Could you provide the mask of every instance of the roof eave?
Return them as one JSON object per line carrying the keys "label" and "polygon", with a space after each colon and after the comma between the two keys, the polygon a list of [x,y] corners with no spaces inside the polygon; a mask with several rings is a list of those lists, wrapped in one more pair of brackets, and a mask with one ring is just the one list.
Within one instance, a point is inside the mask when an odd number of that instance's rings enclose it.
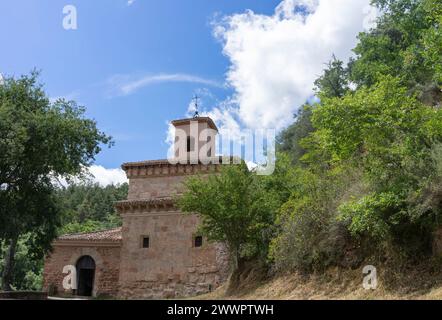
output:
{"label": "roof eave", "polygon": [[208,123],[209,127],[212,129],[216,130],[217,132],[219,131],[216,125],[213,120],[209,117],[198,117],[196,118],[188,118],[175,120],[171,121],[172,125],[177,126],[187,124],[191,122],[192,121],[196,121],[200,122],[201,120]]}
{"label": "roof eave", "polygon": [[122,243],[122,240],[80,240],[78,239],[74,240],[62,239],[58,239],[53,242],[52,246],[57,247],[121,247]]}

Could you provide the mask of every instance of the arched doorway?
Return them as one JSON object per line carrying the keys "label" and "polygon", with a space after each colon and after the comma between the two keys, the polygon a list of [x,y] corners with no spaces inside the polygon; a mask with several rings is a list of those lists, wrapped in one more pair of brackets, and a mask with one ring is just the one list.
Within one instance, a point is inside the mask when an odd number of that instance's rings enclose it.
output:
{"label": "arched doorway", "polygon": [[77,272],[77,295],[82,296],[92,296],[93,292],[93,288],[95,276],[95,271],[96,267],[94,259],[90,256],[81,256],[77,262],[76,266]]}

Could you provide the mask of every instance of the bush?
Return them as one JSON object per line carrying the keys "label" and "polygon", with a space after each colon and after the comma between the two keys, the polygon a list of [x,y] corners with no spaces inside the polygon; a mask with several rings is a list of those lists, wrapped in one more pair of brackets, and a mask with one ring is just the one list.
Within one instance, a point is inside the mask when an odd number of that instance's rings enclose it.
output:
{"label": "bush", "polygon": [[296,183],[292,195],[287,203],[283,205],[278,215],[277,224],[279,228],[278,234],[271,244],[270,257],[273,261],[276,270],[292,270],[296,269],[304,271],[322,270],[328,266],[337,264],[341,262],[347,248],[352,246],[351,239],[345,223],[337,220],[337,207],[340,200],[350,192],[359,192],[359,188],[354,188],[358,183],[358,172],[325,170],[316,168],[315,170],[298,167],[296,171]]}

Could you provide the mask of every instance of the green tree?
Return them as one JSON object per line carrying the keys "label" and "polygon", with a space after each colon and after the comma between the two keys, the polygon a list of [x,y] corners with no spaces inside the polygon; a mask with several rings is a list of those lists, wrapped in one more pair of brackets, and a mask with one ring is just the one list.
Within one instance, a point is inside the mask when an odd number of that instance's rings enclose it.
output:
{"label": "green tree", "polygon": [[439,142],[442,136],[442,111],[437,108],[426,106],[419,102],[414,95],[409,95],[406,88],[402,86],[399,79],[388,76],[370,88],[362,88],[353,94],[348,94],[341,99],[333,98],[323,100],[321,106],[315,109],[312,120],[317,129],[314,134],[321,143],[320,147],[329,151],[334,162],[348,164],[348,160],[365,169],[367,176],[379,190],[414,185],[424,176],[429,168],[421,163],[429,163],[431,156],[431,148],[433,144]]}
{"label": "green tree", "polygon": [[41,85],[37,83],[38,73],[34,72],[27,76],[23,76],[17,79],[10,77],[5,78],[0,88],[0,233],[0,239],[5,240],[6,248],[2,278],[2,290],[10,290],[17,244],[21,235],[29,234],[32,251],[30,256],[40,257],[48,250],[60,223],[60,211],[53,194],[53,180],[57,177],[69,177],[83,174],[86,167],[92,163],[96,154],[100,152],[102,143],[111,146],[111,139],[97,129],[95,121],[84,118],[84,108],[77,106],[75,102],[61,99],[54,103],[50,102]]}
{"label": "green tree", "polygon": [[[109,229],[121,226],[121,219],[113,207],[113,203],[127,198],[128,184],[116,185],[110,185],[103,188],[97,184],[87,183],[73,184],[66,187],[56,189],[54,195],[60,210],[61,225],[57,231],[58,235],[66,234],[92,232],[102,230]],[[30,240],[30,233],[19,238],[16,251],[14,267],[12,271],[11,284],[11,288],[19,290],[41,290],[44,259],[31,255],[33,248],[33,244]],[[84,201],[93,201],[97,202],[97,206],[92,206],[93,211],[86,213],[86,220],[82,219],[79,208]],[[3,272],[5,249],[0,249],[0,275]]]}
{"label": "green tree", "polygon": [[[441,86],[442,86],[442,34],[441,30],[442,22],[442,4],[437,0],[427,0],[424,5],[426,11],[431,14],[427,17],[428,23],[434,27],[425,30],[421,40],[423,56],[426,66],[434,76],[433,77],[434,82]],[[439,94],[439,105],[441,98]]]}
{"label": "green tree", "polygon": [[249,255],[254,255],[265,250],[268,245],[270,233],[269,229],[273,224],[274,213],[277,207],[277,201],[266,193],[260,177],[249,171],[244,163],[240,165],[224,166],[220,174],[213,175],[206,177],[199,177],[189,178],[185,183],[186,191],[178,201],[179,206],[185,212],[198,214],[201,218],[200,230],[211,241],[218,241],[226,243],[231,254],[233,268],[237,270],[239,258]]}
{"label": "green tree", "polygon": [[[300,163],[300,160],[306,152],[306,150],[302,145],[301,141],[310,135],[315,130],[311,122],[312,111],[315,107],[306,103],[299,109],[295,115],[295,120],[293,124],[281,131],[277,138],[277,150],[290,155],[294,164]],[[343,66],[343,63],[334,56],[328,64],[322,76],[315,81],[315,86],[320,97],[341,97],[349,90],[348,79],[348,70]]]}
{"label": "green tree", "polygon": [[312,120],[317,129],[314,134],[320,142],[317,146],[330,152],[333,167],[341,167],[350,165],[361,170],[363,174],[362,178],[370,185],[370,192],[360,197],[343,202],[338,210],[342,213],[341,219],[349,221],[349,228],[352,233],[387,241],[412,245],[406,239],[422,241],[420,248],[417,242],[417,249],[428,246],[427,240],[438,223],[438,211],[427,210],[416,215],[415,204],[409,200],[422,189],[423,183],[431,179],[435,170],[433,155],[434,148],[442,142],[442,110],[422,104],[414,95],[409,95],[399,79],[388,76],[370,88],[360,88],[356,93],[347,95],[340,99],[335,98],[322,100],[322,105],[315,109]]}
{"label": "green tree", "polygon": [[82,224],[86,221],[94,221],[102,223],[110,221],[118,221],[116,211],[114,207],[114,202],[127,199],[128,188],[128,184],[116,185],[110,185],[103,187],[97,184],[89,183],[82,183],[70,185],[68,187],[57,190],[56,195],[61,207],[63,214],[63,225],[74,223]]}
{"label": "green tree", "polygon": [[383,14],[378,20],[376,27],[369,31],[360,34],[358,43],[354,50],[356,58],[349,63],[350,79],[359,86],[370,86],[375,84],[381,77],[386,75],[397,76],[408,89],[418,94],[420,100],[429,105],[439,104],[441,97],[440,68],[442,62],[441,53],[442,38],[440,34],[442,3],[438,0],[375,0],[371,2],[382,10]]}
{"label": "green tree", "polygon": [[[44,262],[43,259],[36,259],[31,256],[32,252],[31,244],[27,244],[30,239],[29,234],[20,237],[17,246],[14,261],[14,267],[12,271],[11,282],[11,287],[15,290],[32,290],[37,291],[42,289],[43,281],[43,266]],[[0,274],[2,273],[4,265],[3,257],[5,253],[0,251]]]}
{"label": "green tree", "polygon": [[327,67],[324,71],[323,75],[316,80],[315,84],[317,92],[322,96],[327,97],[342,97],[349,89],[348,70],[344,66],[344,62],[337,59],[333,54],[332,60],[327,64]]}
{"label": "green tree", "polygon": [[298,126],[296,122],[281,134],[279,147],[295,158],[295,181],[290,198],[278,212],[276,223],[279,231],[271,245],[271,255],[277,267],[313,269],[350,260],[344,257],[349,248],[363,259],[372,254],[387,254],[390,258],[397,253],[404,254],[409,258],[429,253],[432,233],[440,225],[442,196],[440,185],[442,181],[442,120],[441,105],[442,35],[440,28],[442,21],[442,2],[438,0],[375,0],[371,2],[383,11],[374,28],[359,35],[354,57],[346,67],[333,58],[324,73],[316,82],[317,94],[321,100],[311,108],[312,115],[308,117],[311,127],[307,134],[295,135]]}
{"label": "green tree", "polygon": [[279,152],[288,154],[292,160],[293,163],[298,163],[301,158],[306,152],[305,148],[301,145],[301,141],[309,135],[314,129],[311,122],[312,109],[313,107],[309,105],[305,105],[300,108],[295,116],[295,120],[293,124],[281,131],[277,138],[277,151]]}

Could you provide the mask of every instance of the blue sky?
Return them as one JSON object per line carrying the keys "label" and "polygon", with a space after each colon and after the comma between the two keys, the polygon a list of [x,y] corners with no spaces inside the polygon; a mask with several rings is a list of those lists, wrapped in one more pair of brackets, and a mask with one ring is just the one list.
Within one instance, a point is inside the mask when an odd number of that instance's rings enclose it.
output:
{"label": "blue sky", "polygon": [[[360,26],[360,10],[369,0],[319,0],[319,5],[312,5],[310,0],[135,0],[130,4],[127,0],[16,0],[0,2],[0,72],[7,76],[24,74],[35,68],[42,70],[41,79],[50,98],[65,97],[87,107],[87,116],[95,119],[100,129],[113,136],[117,145],[104,151],[96,159],[96,164],[108,168],[118,168],[123,162],[166,158],[168,146],[166,140],[169,120],[183,117],[195,92],[202,92],[203,106],[220,126],[232,129],[262,124],[280,129],[289,123],[293,112],[312,95],[312,81],[319,75],[323,65],[333,53],[347,60]],[[77,8],[78,30],[63,29],[64,5],[73,5]],[[300,5],[312,6],[312,21],[307,23],[293,6]],[[325,30],[335,41],[323,41],[320,30]],[[349,20],[349,10],[358,10],[359,17]],[[224,19],[223,29],[216,29]],[[327,30],[332,24],[334,32]]]}
{"label": "blue sky", "polygon": [[[187,74],[222,83],[229,64],[227,58],[222,55],[220,43],[213,37],[211,24],[216,14],[225,15],[251,8],[262,13],[272,12],[277,1],[262,0],[258,1],[155,0],[139,0],[128,6],[128,0],[84,0],[80,1],[42,0],[17,0],[0,2],[0,37],[2,43],[0,53],[0,72],[9,75],[18,75],[29,72],[34,67],[42,70],[42,78],[49,96],[70,98],[87,107],[87,115],[96,119],[100,128],[115,138],[116,145],[98,156],[97,163],[107,167],[116,167],[125,161],[162,158],[166,156],[167,146],[166,142],[167,121],[184,116],[190,100],[197,89],[208,87],[220,100],[230,94],[230,90],[189,82],[168,82],[151,84],[128,96],[113,96],[106,84],[108,80],[117,75],[131,75],[138,77],[160,74]],[[63,7],[71,3],[77,8],[78,30],[65,30],[62,25]]]}

